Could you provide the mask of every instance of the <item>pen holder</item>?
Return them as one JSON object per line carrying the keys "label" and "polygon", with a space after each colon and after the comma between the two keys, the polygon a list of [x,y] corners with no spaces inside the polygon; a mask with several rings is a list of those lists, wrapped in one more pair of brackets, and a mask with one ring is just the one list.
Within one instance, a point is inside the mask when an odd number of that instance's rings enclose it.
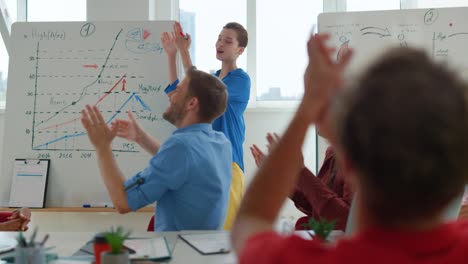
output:
{"label": "pen holder", "polygon": [[15,263],[20,264],[45,264],[46,262],[46,253],[43,247],[17,247],[15,250]]}
{"label": "pen holder", "polygon": [[117,254],[113,254],[109,252],[102,252],[101,255],[101,264],[128,264],[130,263],[129,259],[129,255],[127,251],[125,251],[125,252]]}

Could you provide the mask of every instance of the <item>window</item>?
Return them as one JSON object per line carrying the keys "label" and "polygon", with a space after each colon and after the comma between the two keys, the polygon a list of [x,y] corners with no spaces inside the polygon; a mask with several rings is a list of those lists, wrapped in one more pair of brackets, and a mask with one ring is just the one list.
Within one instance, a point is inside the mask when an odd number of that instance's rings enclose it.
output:
{"label": "window", "polygon": [[[27,9],[26,10],[28,21],[82,21],[86,20],[86,0],[69,0],[65,1],[61,0],[27,0]],[[4,109],[5,105],[7,85],[8,67],[8,63],[9,57],[4,44],[3,37],[0,36],[0,109]],[[20,1],[26,1],[26,0],[4,0],[7,6],[7,9],[11,19],[11,23],[17,21],[17,3]]]}
{"label": "window", "polygon": [[[416,8],[434,8],[453,7],[457,7],[468,6],[468,0],[416,0],[415,7]],[[404,1],[406,0],[402,0],[402,2]]]}
{"label": "window", "polygon": [[5,102],[6,98],[7,78],[8,70],[8,61],[9,57],[7,52],[2,38],[0,42],[0,109],[3,109],[4,107]]}
{"label": "window", "polygon": [[[305,44],[312,25],[316,22],[316,16],[323,11],[322,1],[294,0],[285,4],[274,4],[270,1],[264,0],[259,0],[253,5],[248,6],[246,1],[235,2],[226,0],[218,1],[206,0],[200,1],[180,0],[180,20],[185,30],[193,35],[191,54],[195,65],[201,69],[211,72],[220,68],[220,62],[214,57],[214,45],[219,32],[227,22],[234,21],[241,23],[249,30],[249,26],[256,26],[256,36],[250,34],[249,43],[256,41],[255,59],[256,67],[248,67],[246,52],[238,59],[238,66],[248,71],[252,78],[252,90],[256,92],[252,95],[258,100],[295,100],[301,98],[303,90],[302,77],[307,58]],[[255,18],[251,19],[247,26],[247,9],[252,6],[256,9]],[[247,52],[254,47],[248,46]],[[226,6],[229,6],[229,12],[226,11]]]}
{"label": "window", "polygon": [[55,21],[86,21],[86,0],[65,0],[67,1],[59,0],[27,0],[27,20],[30,22]]}
{"label": "window", "polygon": [[[199,0],[195,1],[191,0],[179,0],[180,16],[180,21],[185,32],[189,33],[192,38],[192,44],[190,52],[192,57],[192,62],[200,69],[209,72],[213,72],[220,69],[221,65],[216,56],[215,43],[222,28],[226,23],[235,21],[246,27],[246,1],[241,1],[235,2],[228,0]],[[239,57],[237,66],[247,71],[246,61],[247,56],[246,52]]]}
{"label": "window", "polygon": [[287,100],[296,100],[301,98],[303,93],[303,75],[307,61],[306,42],[308,38],[313,24],[317,24],[317,17],[319,13],[323,12],[323,1],[297,0],[288,1],[281,4],[272,4],[271,1],[263,0],[256,1],[256,39],[257,43],[256,56],[256,97],[258,101]]}
{"label": "window", "polygon": [[388,0],[384,1],[366,0],[349,0],[347,1],[346,2],[346,11],[350,12],[357,11],[369,11],[374,10],[372,11],[381,10],[385,10],[400,9],[400,0]]}
{"label": "window", "polygon": [[[9,56],[5,46],[3,37],[0,34],[0,109],[4,109],[5,105],[6,96],[7,82],[8,70],[8,66]],[[16,21],[16,17],[17,12],[16,5],[16,0],[7,0],[3,2],[7,5],[6,6],[9,17],[10,23]],[[4,21],[0,21],[0,23],[4,23]]]}

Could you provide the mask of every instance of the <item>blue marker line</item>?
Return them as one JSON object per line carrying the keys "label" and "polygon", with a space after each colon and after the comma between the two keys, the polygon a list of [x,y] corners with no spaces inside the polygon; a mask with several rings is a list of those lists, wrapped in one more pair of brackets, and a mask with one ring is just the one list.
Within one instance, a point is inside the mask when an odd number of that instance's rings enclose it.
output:
{"label": "blue marker line", "polygon": [[107,124],[108,124],[120,113],[123,108],[132,98],[133,96],[134,98],[135,94],[134,92],[124,103],[116,112],[106,123]]}
{"label": "blue marker line", "polygon": [[140,103],[145,110],[150,111],[151,111],[151,110],[138,95],[135,95],[136,100]]}
{"label": "blue marker line", "polygon": [[[85,135],[87,135],[87,133],[83,132],[81,133],[70,135],[66,135],[51,141],[45,143],[41,145],[34,147],[34,149],[38,149],[42,147],[47,146],[56,142],[60,141],[64,139],[82,136]],[[135,96],[135,93],[133,93],[123,104],[116,112],[106,123],[107,124],[109,124],[121,111],[130,100]]]}
{"label": "blue marker line", "polygon": [[83,132],[81,133],[80,133],[72,135],[66,135],[51,141],[45,143],[41,145],[34,147],[34,149],[37,149],[48,145],[67,138],[71,138],[81,136],[88,134]]}

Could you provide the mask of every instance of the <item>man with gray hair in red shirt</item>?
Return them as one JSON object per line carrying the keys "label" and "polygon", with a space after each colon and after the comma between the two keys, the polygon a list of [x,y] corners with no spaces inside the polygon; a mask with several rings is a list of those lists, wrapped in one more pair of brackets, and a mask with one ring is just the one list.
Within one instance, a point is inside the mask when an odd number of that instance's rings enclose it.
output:
{"label": "man with gray hair in red shirt", "polygon": [[[391,263],[406,264],[423,263],[440,264],[444,263],[459,264],[468,262],[468,221],[446,222],[443,218],[444,209],[456,198],[461,195],[468,180],[468,115],[467,84],[445,66],[436,63],[423,51],[407,48],[392,49],[367,69],[355,85],[343,90],[343,72],[352,52],[347,53],[342,61],[334,63],[331,58],[332,48],[325,46],[328,35],[316,35],[311,37],[308,43],[309,64],[304,75],[305,92],[301,103],[288,128],[260,168],[248,189],[232,230],[232,244],[239,256],[240,263]],[[301,164],[301,148],[309,126],[318,123],[331,135],[330,140],[336,153],[340,167],[351,181],[356,192],[357,234],[334,245],[324,244],[317,239],[305,240],[297,236],[280,236],[272,231],[273,224],[284,201],[296,184],[297,176],[293,173]],[[332,100],[331,109],[326,108]]]}

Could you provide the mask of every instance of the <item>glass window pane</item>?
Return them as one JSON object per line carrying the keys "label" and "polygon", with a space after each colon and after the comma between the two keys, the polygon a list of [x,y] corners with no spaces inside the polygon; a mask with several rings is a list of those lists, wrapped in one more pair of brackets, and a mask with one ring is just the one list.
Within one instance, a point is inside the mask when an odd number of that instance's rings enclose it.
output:
{"label": "glass window pane", "polygon": [[27,20],[31,22],[33,21],[37,22],[48,21],[86,21],[86,0],[28,0],[27,5]]}
{"label": "glass window pane", "polygon": [[[7,52],[4,43],[3,38],[0,34],[0,109],[4,108],[6,97],[7,82],[8,70],[8,66],[9,56]],[[4,2],[6,5],[8,14],[10,18],[11,23],[15,22],[17,18],[17,0],[5,0]]]}
{"label": "glass window pane", "polygon": [[9,14],[10,17],[12,21],[12,24],[15,21],[17,21],[17,0],[4,0],[4,1],[6,4]]}
{"label": "glass window pane", "polygon": [[256,11],[256,30],[257,34],[256,38],[257,42],[256,58],[257,76],[257,100],[289,100],[302,98],[303,90],[303,74],[307,62],[306,43],[308,38],[313,24],[317,24],[317,17],[319,13],[323,12],[323,1],[297,0],[292,0],[278,4],[273,4],[268,0],[257,0]]}
{"label": "glass window pane", "polygon": [[8,54],[4,45],[3,38],[2,39],[0,35],[0,87],[0,105],[3,106],[6,99],[6,89],[8,69],[8,58],[9,58]]}
{"label": "glass window pane", "polygon": [[388,0],[384,1],[368,0],[347,0],[346,5],[347,12],[348,11],[360,11],[381,10],[385,10],[400,9],[400,0]]}
{"label": "glass window pane", "polygon": [[468,0],[418,0],[417,3],[417,8],[433,8],[452,7],[457,7],[468,6]]}
{"label": "glass window pane", "polygon": [[[237,22],[246,27],[246,1],[238,1],[234,2],[230,0],[179,0],[180,14],[180,21],[185,32],[189,33],[192,38],[192,44],[190,52],[193,64],[198,68],[205,71],[212,72],[218,70],[221,66],[220,62],[216,59],[216,54],[215,43],[222,28],[227,22]],[[246,70],[246,52],[238,58],[237,66]]]}

